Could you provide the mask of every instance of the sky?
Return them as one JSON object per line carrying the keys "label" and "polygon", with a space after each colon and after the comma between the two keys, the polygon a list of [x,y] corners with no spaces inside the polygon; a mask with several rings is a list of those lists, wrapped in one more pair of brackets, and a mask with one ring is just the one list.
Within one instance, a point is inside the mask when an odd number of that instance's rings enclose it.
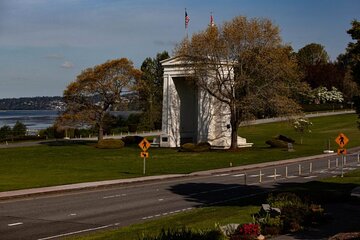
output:
{"label": "sky", "polygon": [[211,11],[216,24],[220,25],[225,21],[229,21],[236,16],[242,15],[251,18],[267,18],[280,27],[282,40],[291,45],[295,51],[310,43],[318,43],[324,46],[331,59],[335,61],[339,54],[344,53],[347,45],[352,40],[346,32],[351,26],[351,20],[360,19],[360,0],[354,0],[207,0],[0,0],[0,98],[10,98],[44,96],[61,96],[64,90],[84,69],[98,65],[108,60],[125,57],[133,61],[135,67],[139,68],[146,57],[155,57],[157,53],[166,50],[172,55],[174,47],[185,37],[184,11],[186,7],[190,20],[187,31],[189,35],[203,30],[209,25]]}

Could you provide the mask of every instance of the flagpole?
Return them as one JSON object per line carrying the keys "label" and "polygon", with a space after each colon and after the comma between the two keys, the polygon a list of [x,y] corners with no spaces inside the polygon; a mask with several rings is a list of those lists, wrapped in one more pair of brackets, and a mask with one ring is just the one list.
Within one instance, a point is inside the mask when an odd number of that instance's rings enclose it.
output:
{"label": "flagpole", "polygon": [[188,29],[189,17],[187,13],[187,9],[185,7],[185,20],[184,18],[185,22],[185,36],[187,40],[188,38]]}

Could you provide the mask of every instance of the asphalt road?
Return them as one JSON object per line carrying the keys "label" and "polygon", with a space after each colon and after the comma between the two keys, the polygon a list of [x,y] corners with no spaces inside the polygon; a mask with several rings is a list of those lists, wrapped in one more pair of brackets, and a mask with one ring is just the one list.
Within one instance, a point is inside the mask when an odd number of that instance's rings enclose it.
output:
{"label": "asphalt road", "polygon": [[155,182],[131,184],[103,189],[99,189],[21,199],[4,201],[0,202],[0,239],[4,240],[11,239],[57,239],[67,236],[142,222],[186,211],[200,207],[219,204],[226,205],[237,199],[244,198],[269,191],[284,183],[297,182],[305,182],[330,176],[337,176],[360,167],[357,155],[348,156],[344,167],[340,159],[336,160],[336,156],[293,164],[273,167],[252,169],[245,172],[230,172],[213,175],[190,177]]}

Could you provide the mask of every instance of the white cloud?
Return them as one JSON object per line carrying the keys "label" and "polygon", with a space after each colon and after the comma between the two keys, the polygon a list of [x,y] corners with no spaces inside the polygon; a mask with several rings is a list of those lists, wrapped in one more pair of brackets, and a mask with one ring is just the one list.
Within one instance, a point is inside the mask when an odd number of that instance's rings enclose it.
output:
{"label": "white cloud", "polygon": [[60,66],[63,68],[73,68],[74,67],[73,63],[69,62],[70,61],[66,61]]}

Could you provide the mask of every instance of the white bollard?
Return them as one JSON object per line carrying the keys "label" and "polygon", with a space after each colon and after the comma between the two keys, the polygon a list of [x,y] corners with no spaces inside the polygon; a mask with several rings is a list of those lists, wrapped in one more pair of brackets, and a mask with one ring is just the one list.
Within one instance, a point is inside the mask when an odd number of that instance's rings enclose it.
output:
{"label": "white bollard", "polygon": [[285,178],[288,178],[288,166],[286,166],[285,171]]}
{"label": "white bollard", "polygon": [[328,169],[332,168],[331,167],[331,160],[329,158],[328,163]]}
{"label": "white bollard", "polygon": [[301,176],[302,173],[301,172],[302,168],[301,170],[301,164],[299,164],[298,168],[299,172],[299,176]]}
{"label": "white bollard", "polygon": [[274,172],[274,181],[276,181],[276,179],[277,171],[275,167]]}
{"label": "white bollard", "polygon": [[312,163],[310,162],[309,168],[309,172],[312,173]]}
{"label": "white bollard", "polygon": [[259,183],[263,182],[262,181],[262,171],[260,169],[259,176]]}

